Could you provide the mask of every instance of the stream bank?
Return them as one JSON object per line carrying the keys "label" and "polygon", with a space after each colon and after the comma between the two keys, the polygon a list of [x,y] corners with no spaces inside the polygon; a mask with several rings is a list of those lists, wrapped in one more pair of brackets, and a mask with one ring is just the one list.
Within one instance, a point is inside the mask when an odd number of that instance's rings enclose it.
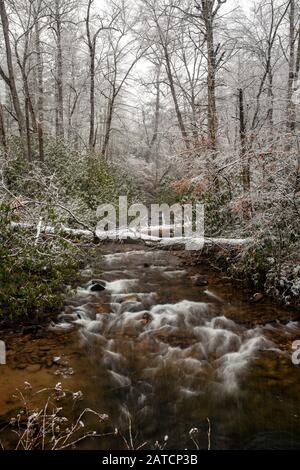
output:
{"label": "stream bank", "polygon": [[276,303],[288,309],[295,309],[298,313],[295,318],[300,318],[300,257],[285,262],[277,266],[274,258],[268,258],[265,252],[260,253],[252,243],[241,246],[230,245],[214,243],[209,246],[205,246],[201,252],[194,252],[190,255],[184,256],[192,265],[196,266],[205,263],[209,265],[214,270],[220,271],[229,277],[232,283],[247,290],[249,294],[249,298],[255,298],[256,293],[259,300],[264,297],[271,299]]}

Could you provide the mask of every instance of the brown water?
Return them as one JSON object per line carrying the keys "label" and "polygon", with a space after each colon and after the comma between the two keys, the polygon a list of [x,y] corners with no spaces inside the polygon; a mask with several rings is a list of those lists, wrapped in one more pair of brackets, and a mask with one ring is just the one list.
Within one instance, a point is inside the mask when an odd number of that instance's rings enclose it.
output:
{"label": "brown water", "polygon": [[[36,388],[55,385],[59,381],[70,390],[82,390],[85,398],[82,405],[109,415],[112,422],[126,435],[130,422],[136,447],[146,441],[148,449],[168,435],[167,448],[174,449],[194,448],[188,432],[193,428],[199,428],[197,439],[201,448],[207,448],[207,417],[211,423],[212,449],[269,448],[300,448],[300,367],[294,366],[291,360],[292,342],[300,337],[300,324],[292,321],[296,313],[277,308],[269,301],[252,305],[243,291],[232,286],[229,281],[204,266],[198,269],[183,265],[179,257],[167,252],[145,251],[140,247],[110,247],[108,253],[93,260],[84,272],[82,284],[54,326],[36,336],[12,336],[8,339],[8,364],[0,368],[0,415],[5,415],[17,407],[17,402],[12,397],[14,390],[27,380]],[[116,437],[85,442],[84,448],[124,448],[124,442]],[[96,280],[106,281],[106,291],[91,293],[91,287]],[[207,287],[197,287],[192,277],[198,273],[207,277]],[[282,321],[273,323],[274,318]]]}

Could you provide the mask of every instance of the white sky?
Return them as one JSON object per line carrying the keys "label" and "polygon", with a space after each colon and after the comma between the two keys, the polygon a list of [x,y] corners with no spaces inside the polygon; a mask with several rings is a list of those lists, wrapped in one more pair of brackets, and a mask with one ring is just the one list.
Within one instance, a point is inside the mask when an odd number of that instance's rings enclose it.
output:
{"label": "white sky", "polygon": [[[227,0],[227,3],[223,6],[222,7],[222,12],[227,11],[229,12],[238,6],[241,6],[244,10],[245,12],[249,11],[254,2],[254,0]],[[0,79],[0,101],[4,102],[5,96],[4,89],[5,89],[4,85]],[[95,0],[95,4],[99,7],[104,4],[105,0]],[[137,69],[139,70],[144,68],[141,64],[140,64]]]}
{"label": "white sky", "polygon": [[253,1],[249,0],[229,0],[227,1],[228,5],[223,7],[223,11],[226,7],[228,9],[232,9],[235,7],[240,6],[246,11],[250,9],[253,3]]}

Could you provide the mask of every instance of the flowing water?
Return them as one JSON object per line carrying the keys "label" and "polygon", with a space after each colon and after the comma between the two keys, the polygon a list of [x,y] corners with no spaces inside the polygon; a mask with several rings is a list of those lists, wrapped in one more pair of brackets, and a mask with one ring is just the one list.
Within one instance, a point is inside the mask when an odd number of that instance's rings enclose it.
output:
{"label": "flowing water", "polygon": [[[126,433],[130,427],[136,447],[146,441],[148,448],[168,435],[167,448],[177,449],[195,448],[189,432],[194,427],[199,431],[193,434],[201,448],[207,448],[207,417],[210,421],[212,449],[300,448],[300,368],[292,364],[291,357],[292,342],[300,337],[300,324],[281,320],[293,319],[295,313],[278,309],[268,301],[253,305],[246,301],[245,294],[232,286],[229,281],[204,266],[196,269],[183,265],[179,256],[168,252],[144,250],[140,247],[115,247],[115,251],[93,261],[82,273],[83,282],[56,323],[49,328],[50,355],[62,355],[67,361],[64,368],[43,367],[31,374],[34,385],[51,383],[60,374],[60,380],[84,392],[84,405],[109,415],[112,422]],[[2,406],[8,408],[12,406],[7,397],[16,379],[16,371],[9,376],[8,363],[5,380],[0,380],[0,390],[4,390]],[[124,441],[113,438],[86,442],[86,448],[122,448]],[[198,287],[193,277],[200,272],[208,281],[208,286]],[[28,367],[17,371],[17,380],[28,379]],[[36,348],[47,350],[40,345],[38,338]]]}

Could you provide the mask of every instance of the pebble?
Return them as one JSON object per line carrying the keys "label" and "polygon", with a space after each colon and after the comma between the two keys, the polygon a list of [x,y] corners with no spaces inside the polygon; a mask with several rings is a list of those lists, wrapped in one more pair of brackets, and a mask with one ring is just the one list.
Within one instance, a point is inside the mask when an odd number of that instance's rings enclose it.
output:
{"label": "pebble", "polygon": [[37,364],[33,364],[35,365],[29,365],[26,367],[26,371],[27,371],[31,373],[35,373],[39,371],[40,371],[41,367],[41,365]]}
{"label": "pebble", "polygon": [[195,286],[200,287],[204,287],[208,285],[208,281],[206,277],[202,276],[196,276],[193,278],[194,284]]}
{"label": "pebble", "polygon": [[48,346],[41,346],[40,345],[39,350],[43,352],[47,352],[51,350],[52,349]]}
{"label": "pebble", "polygon": [[264,294],[260,293],[256,293],[251,300],[252,300],[252,302],[256,303],[262,301],[264,298]]}

